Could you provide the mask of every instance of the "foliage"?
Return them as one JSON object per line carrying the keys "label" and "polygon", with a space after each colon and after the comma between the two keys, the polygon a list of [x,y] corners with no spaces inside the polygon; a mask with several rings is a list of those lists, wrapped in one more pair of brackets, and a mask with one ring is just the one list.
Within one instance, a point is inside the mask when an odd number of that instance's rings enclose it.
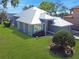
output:
{"label": "foliage", "polygon": [[7,20],[6,20],[3,22],[9,24],[11,22]]}
{"label": "foliage", "polygon": [[[58,16],[57,12],[61,12],[64,13],[63,17],[67,12],[65,11],[69,9],[59,0],[55,2],[55,6],[54,10],[51,11],[54,12],[56,16]],[[52,3],[53,3],[53,2],[52,1]]]}
{"label": "foliage", "polygon": [[7,13],[4,11],[3,10],[0,14],[0,23],[4,23],[2,22],[8,18],[7,16]]}
{"label": "foliage", "polygon": [[34,6],[32,5],[28,5],[30,6],[24,6],[23,10],[29,9],[30,8]]}
{"label": "foliage", "polygon": [[49,48],[50,48],[51,51],[55,54],[57,54],[64,57],[68,57],[73,56],[73,55],[75,52],[74,48],[75,44],[75,39],[73,35],[69,32],[64,30],[61,30],[57,32],[54,36],[52,40],[52,43]]}
{"label": "foliage", "polygon": [[74,8],[70,8],[72,9],[68,9],[70,10],[70,13],[71,15],[74,10]]}
{"label": "foliage", "polygon": [[4,26],[6,27],[10,27],[10,21],[8,20],[4,20]]}
{"label": "foliage", "polygon": [[[59,9],[63,4],[62,5],[61,0],[60,2],[59,0],[55,2],[55,8],[52,10],[51,11],[55,13],[56,17],[57,16],[57,12]],[[52,3],[53,3],[53,2],[52,1]]]}
{"label": "foliage", "polygon": [[59,31],[55,34],[53,38],[53,42],[57,44],[62,46],[66,46],[69,45],[70,47],[74,47],[75,45],[75,39],[73,35],[69,32],[64,30],[61,30]]}
{"label": "foliage", "polygon": [[55,4],[54,3],[46,2],[42,2],[39,6],[39,8],[49,12],[51,10],[55,8]]}
{"label": "foliage", "polygon": [[3,10],[0,14],[1,19],[3,20],[7,19],[7,13],[4,11]]}
{"label": "foliage", "polygon": [[1,3],[5,9],[7,7],[7,3],[10,2],[11,2],[11,5],[15,7],[18,5],[19,1],[20,0],[2,0]]}

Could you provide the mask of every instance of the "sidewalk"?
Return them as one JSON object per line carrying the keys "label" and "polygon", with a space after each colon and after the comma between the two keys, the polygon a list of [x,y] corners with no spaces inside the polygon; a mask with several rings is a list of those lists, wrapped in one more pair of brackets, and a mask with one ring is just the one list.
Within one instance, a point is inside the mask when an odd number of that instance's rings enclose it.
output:
{"label": "sidewalk", "polygon": [[74,35],[75,38],[79,40],[79,36],[76,36]]}

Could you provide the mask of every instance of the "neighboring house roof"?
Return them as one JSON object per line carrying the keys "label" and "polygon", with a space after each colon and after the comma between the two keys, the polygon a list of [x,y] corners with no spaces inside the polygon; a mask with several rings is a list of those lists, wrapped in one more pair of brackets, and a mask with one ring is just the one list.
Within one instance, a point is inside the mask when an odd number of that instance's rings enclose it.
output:
{"label": "neighboring house roof", "polygon": [[79,6],[76,6],[72,8],[75,8],[73,9],[79,8]]}
{"label": "neighboring house roof", "polygon": [[52,25],[61,27],[68,26],[73,25],[73,24],[59,17],[55,17],[54,20],[54,24]]}
{"label": "neighboring house roof", "polygon": [[66,19],[70,20],[73,19],[73,14],[69,14],[71,15],[64,16],[65,21]]}

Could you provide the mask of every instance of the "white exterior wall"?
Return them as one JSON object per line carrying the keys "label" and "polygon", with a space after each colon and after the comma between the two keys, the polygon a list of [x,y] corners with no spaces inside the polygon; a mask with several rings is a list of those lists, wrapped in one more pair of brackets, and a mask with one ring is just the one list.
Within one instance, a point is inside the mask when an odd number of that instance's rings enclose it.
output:
{"label": "white exterior wall", "polygon": [[70,31],[71,31],[71,26],[67,26],[62,28],[65,30]]}
{"label": "white exterior wall", "polygon": [[23,31],[25,34],[25,23],[23,23]]}
{"label": "white exterior wall", "polygon": [[17,22],[17,29],[20,29],[19,22]]}
{"label": "white exterior wall", "polygon": [[28,35],[32,35],[32,29],[33,31],[32,25],[28,25]]}

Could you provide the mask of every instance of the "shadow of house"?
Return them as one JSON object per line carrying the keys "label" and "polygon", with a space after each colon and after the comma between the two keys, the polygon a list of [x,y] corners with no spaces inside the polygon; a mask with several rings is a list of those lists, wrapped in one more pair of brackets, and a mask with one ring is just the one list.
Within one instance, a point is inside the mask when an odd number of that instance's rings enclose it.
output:
{"label": "shadow of house", "polygon": [[64,48],[62,47],[53,47],[52,50],[49,51],[49,54],[56,57],[63,59],[69,59],[67,58],[72,57],[72,55],[70,56],[66,55],[64,51]]}

